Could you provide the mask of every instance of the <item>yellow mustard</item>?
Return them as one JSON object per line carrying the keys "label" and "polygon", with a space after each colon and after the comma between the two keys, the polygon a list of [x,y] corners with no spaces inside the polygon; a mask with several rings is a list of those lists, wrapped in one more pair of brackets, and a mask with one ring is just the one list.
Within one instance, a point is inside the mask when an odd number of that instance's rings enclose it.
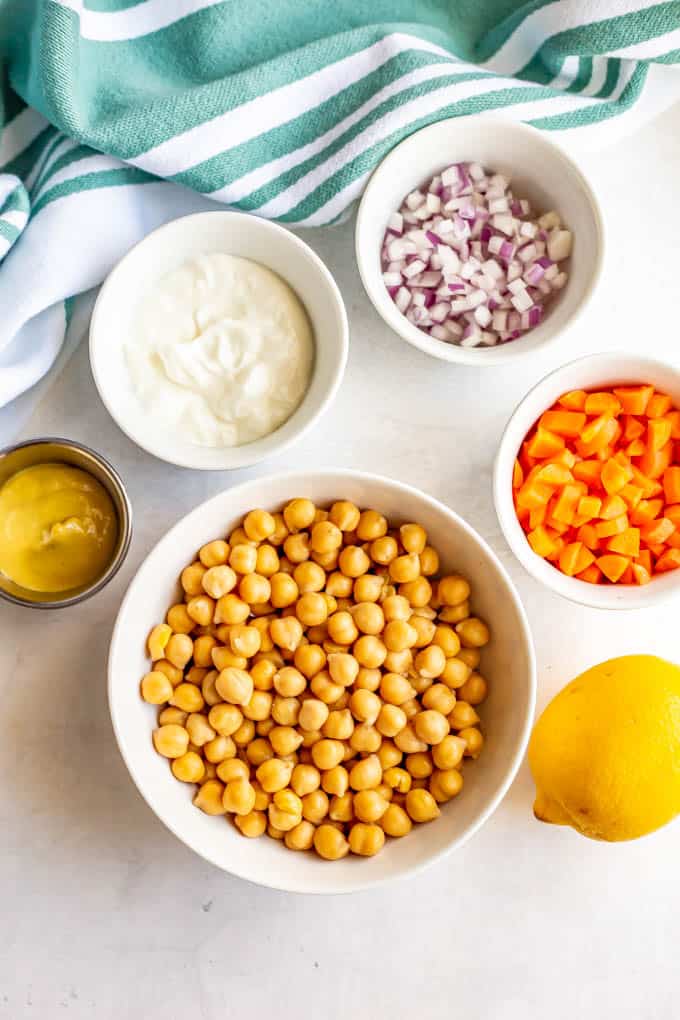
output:
{"label": "yellow mustard", "polygon": [[102,484],[86,471],[64,463],[39,463],[19,471],[8,479],[0,489],[0,571],[16,584],[36,592],[60,592],[88,585],[101,576],[112,558],[118,530],[117,517],[111,498]]}

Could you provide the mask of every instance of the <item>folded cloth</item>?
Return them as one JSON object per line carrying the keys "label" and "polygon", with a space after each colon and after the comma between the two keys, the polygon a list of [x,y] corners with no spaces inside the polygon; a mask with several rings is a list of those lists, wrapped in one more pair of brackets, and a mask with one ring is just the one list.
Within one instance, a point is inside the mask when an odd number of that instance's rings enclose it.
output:
{"label": "folded cloth", "polygon": [[[402,137],[441,118],[497,111],[549,131],[584,129],[631,110],[643,91],[650,62],[680,62],[680,3],[633,0],[485,0],[462,4],[446,0],[168,0],[0,0],[0,60],[5,91],[0,95],[0,306],[0,408],[36,384],[57,360],[68,324],[68,299],[96,285],[125,250],[151,228],[179,214],[218,202],[293,225],[329,225],[345,215],[376,164]],[[7,438],[12,412],[3,414],[0,439]]]}

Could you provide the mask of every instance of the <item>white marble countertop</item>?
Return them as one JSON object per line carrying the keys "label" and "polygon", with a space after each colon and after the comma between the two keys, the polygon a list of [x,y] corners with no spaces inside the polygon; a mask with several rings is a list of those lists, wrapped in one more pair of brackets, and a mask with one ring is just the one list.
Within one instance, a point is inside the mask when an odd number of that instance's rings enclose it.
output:
{"label": "white marble countertop", "polygon": [[539,668],[539,710],[566,681],[597,660],[641,650],[680,660],[676,601],[658,610],[616,614],[573,606],[540,587],[517,565],[500,535],[490,493],[491,464],[502,427],[518,399],[551,368],[579,354],[620,347],[680,360],[676,309],[680,226],[680,108],[676,106],[634,136],[583,162],[602,198],[608,222],[607,270],[595,303],[575,331],[542,356],[480,372],[433,361],[392,336],[365,298],[353,262],[351,225],[305,235],[336,276],[346,300],[351,324],[351,349],[346,378],[336,403],[311,436],[277,460],[231,475],[174,469],[135,448],[111,421],[96,395],[83,344],[34,415],[24,435],[59,434],[87,441],[113,460],[126,480],[135,511],[135,535],[124,569],[105,591],[82,606],[49,614],[0,606],[0,687],[2,698],[0,832],[0,1018],[161,1020],[314,1015],[330,1020],[400,1017],[520,1020],[615,1016],[620,1020],[668,1020],[675,1016],[680,918],[675,899],[680,830],[676,824],[633,844],[601,845],[534,821],[531,810],[533,789],[526,764],[497,813],[465,848],[412,879],[357,896],[319,899],[277,893],[239,881],[201,861],[167,832],[136,793],[114,743],[105,697],[105,663],[110,632],[121,596],[143,556],[174,521],[206,497],[249,476],[300,466],[344,465],[389,474],[421,487],[460,511],[499,552],[517,584],[532,623]]}

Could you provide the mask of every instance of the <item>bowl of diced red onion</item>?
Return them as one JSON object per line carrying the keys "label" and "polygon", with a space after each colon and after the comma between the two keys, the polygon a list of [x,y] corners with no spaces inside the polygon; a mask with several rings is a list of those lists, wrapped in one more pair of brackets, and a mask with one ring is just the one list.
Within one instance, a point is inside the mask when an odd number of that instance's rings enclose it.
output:
{"label": "bowl of diced red onion", "polygon": [[575,163],[540,131],[506,120],[479,117],[439,121],[415,133],[393,149],[372,174],[360,204],[356,226],[356,255],[363,284],[378,313],[401,337],[428,354],[444,360],[474,364],[495,364],[534,350],[561,336],[585,307],[599,279],[603,254],[603,226],[598,201]]}

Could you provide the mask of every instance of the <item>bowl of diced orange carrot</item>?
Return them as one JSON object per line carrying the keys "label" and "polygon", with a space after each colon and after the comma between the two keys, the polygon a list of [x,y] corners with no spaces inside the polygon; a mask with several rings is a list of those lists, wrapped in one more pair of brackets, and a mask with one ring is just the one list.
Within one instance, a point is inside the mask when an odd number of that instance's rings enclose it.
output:
{"label": "bowl of diced orange carrot", "polygon": [[494,499],[501,527],[512,550],[528,572],[567,599],[598,608],[638,608],[651,605],[680,589],[680,369],[661,362],[623,353],[605,353],[579,359],[551,373],[531,390],[513,413],[501,441],[494,472]]}

